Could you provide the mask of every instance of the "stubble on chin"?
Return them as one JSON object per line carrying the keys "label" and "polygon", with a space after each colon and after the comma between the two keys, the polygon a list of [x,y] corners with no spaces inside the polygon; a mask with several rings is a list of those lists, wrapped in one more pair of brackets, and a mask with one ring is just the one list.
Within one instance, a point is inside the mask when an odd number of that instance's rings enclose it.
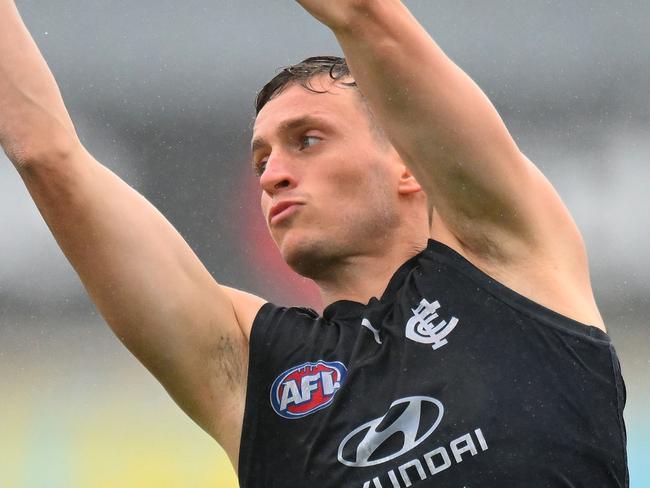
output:
{"label": "stubble on chin", "polygon": [[304,277],[314,280],[323,279],[342,259],[341,253],[332,235],[316,236],[309,236],[295,237],[287,235],[283,241],[280,249],[283,259],[293,271]]}

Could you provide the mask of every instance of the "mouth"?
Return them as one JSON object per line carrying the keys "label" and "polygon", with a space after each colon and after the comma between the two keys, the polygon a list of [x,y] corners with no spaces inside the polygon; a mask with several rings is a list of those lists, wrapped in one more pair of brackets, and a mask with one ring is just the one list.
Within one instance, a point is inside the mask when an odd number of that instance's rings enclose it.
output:
{"label": "mouth", "polygon": [[297,202],[280,202],[272,207],[269,216],[269,223],[273,225],[295,213],[301,204]]}

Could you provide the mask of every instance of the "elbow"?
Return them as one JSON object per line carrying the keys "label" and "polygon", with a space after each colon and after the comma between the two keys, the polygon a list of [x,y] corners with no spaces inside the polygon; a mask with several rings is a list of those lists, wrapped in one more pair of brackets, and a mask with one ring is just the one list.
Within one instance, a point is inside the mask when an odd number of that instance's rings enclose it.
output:
{"label": "elbow", "polygon": [[395,15],[394,5],[386,5],[376,0],[348,0],[340,9],[336,24],[328,26],[338,34],[350,34],[359,36],[371,26],[381,24],[381,19],[387,15],[390,17]]}
{"label": "elbow", "polygon": [[31,127],[12,141],[2,144],[6,154],[20,173],[26,172],[43,165],[58,164],[67,159],[82,145],[76,135],[62,128],[47,131],[37,130]]}

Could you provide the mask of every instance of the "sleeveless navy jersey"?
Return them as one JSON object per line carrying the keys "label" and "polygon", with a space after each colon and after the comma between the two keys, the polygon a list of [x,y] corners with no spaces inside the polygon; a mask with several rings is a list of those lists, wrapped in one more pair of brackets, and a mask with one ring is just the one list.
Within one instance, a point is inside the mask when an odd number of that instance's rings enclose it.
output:
{"label": "sleeveless navy jersey", "polygon": [[431,239],[426,249],[403,264],[393,275],[381,299],[372,298],[367,305],[342,299],[327,306],[321,316],[310,308],[286,308],[267,303],[260,310],[252,326],[247,393],[239,463],[241,488],[416,488],[555,487],[611,488],[628,486],[625,431],[622,414],[626,396],[619,363],[608,336],[598,328],[576,322],[522,296],[489,277],[454,250]]}

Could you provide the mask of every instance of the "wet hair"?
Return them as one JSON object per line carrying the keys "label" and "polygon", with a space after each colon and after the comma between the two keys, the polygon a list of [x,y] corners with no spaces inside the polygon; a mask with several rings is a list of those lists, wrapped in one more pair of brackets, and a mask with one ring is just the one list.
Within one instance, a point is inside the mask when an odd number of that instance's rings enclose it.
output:
{"label": "wet hair", "polygon": [[292,84],[299,84],[304,88],[315,93],[325,93],[325,90],[317,90],[311,85],[311,81],[318,76],[327,74],[333,82],[338,82],[342,85],[357,88],[355,80],[345,82],[340,80],[351,77],[350,71],[345,59],[340,57],[330,56],[316,56],[310,57],[296,64],[287,67],[281,68],[281,71],[264,86],[257,95],[255,103],[256,113],[257,115],[267,103],[278,95],[288,86]]}
{"label": "wet hair", "polygon": [[333,56],[316,56],[307,58],[296,64],[285,67],[262,88],[256,96],[255,104],[256,116],[268,102],[282,93],[288,86],[297,84],[314,93],[327,93],[327,90],[319,90],[313,87],[312,80],[326,74],[332,82],[355,90],[359,97],[362,106],[367,116],[372,133],[376,136],[377,140],[385,144],[388,140],[383,130],[376,120],[364,96],[358,89],[357,85],[352,76],[346,61],[344,58]]}

